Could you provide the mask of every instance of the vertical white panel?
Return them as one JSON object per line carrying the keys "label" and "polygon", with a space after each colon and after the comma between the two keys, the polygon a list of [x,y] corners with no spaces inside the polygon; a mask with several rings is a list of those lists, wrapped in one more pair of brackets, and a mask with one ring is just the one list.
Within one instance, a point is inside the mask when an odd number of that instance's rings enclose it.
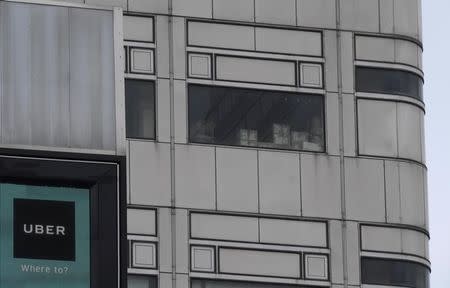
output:
{"label": "vertical white panel", "polygon": [[366,155],[397,157],[398,153],[397,134],[397,110],[395,102],[364,100],[358,100],[358,135],[359,153]]}
{"label": "vertical white panel", "polygon": [[189,236],[188,235],[189,228],[188,227],[189,223],[188,216],[188,210],[182,209],[176,209],[176,273],[188,273],[189,269],[189,252],[188,245],[189,247],[188,240]]}
{"label": "vertical white panel", "polygon": [[344,156],[356,156],[356,113],[355,96],[352,94],[343,94],[343,113],[344,131],[343,135],[344,139]]}
{"label": "vertical white panel", "polygon": [[385,161],[385,178],[386,200],[386,214],[388,223],[401,223],[400,189],[399,167],[398,162],[392,161]]}
{"label": "vertical white panel", "polygon": [[318,217],[341,218],[341,203],[340,180],[340,166],[338,157],[329,157],[321,155],[317,155],[301,154],[301,184],[302,206],[302,216]]}
{"label": "vertical white panel", "polygon": [[210,18],[212,17],[212,0],[173,0],[173,13],[174,15],[195,17]]}
{"label": "vertical white panel", "polygon": [[255,0],[255,22],[261,22],[275,24],[296,25],[296,0]]}
{"label": "vertical white panel", "polygon": [[189,145],[176,145],[175,156],[175,171],[176,207],[184,207],[202,209],[215,209],[215,151],[214,147],[197,146]]}
{"label": "vertical white panel", "polygon": [[216,148],[217,182],[217,210],[253,212],[258,212],[258,206],[257,151],[237,149]]}
{"label": "vertical white panel", "polygon": [[353,33],[349,32],[341,32],[341,42],[337,44],[340,45],[341,51],[341,61],[342,91],[345,93],[353,93],[354,91],[354,51],[354,46]]}
{"label": "vertical white panel", "polygon": [[419,39],[419,13],[419,9],[418,0],[394,0],[394,33],[410,36]]}
{"label": "vertical white panel", "polygon": [[380,32],[390,34],[394,33],[394,0],[380,0]]}
{"label": "vertical white panel", "polygon": [[173,17],[173,44],[174,52],[173,56],[174,66],[174,71],[173,71],[175,79],[186,79],[186,47],[185,49],[186,41],[185,18],[179,17]]}
{"label": "vertical white panel", "polygon": [[[158,77],[169,78],[169,37],[168,33],[169,31],[168,16],[157,15],[156,18],[156,43],[157,47],[156,52],[157,73]],[[150,3],[153,3],[153,1],[144,0]]]}
{"label": "vertical white panel", "polygon": [[158,141],[163,142],[170,142],[170,120],[171,122],[170,113],[170,84],[168,79],[163,79],[161,78],[157,80],[157,84],[156,88],[157,96],[156,100],[157,106],[157,133]]}
{"label": "vertical white panel", "polygon": [[345,158],[345,176],[346,198],[346,210],[347,218],[353,220],[357,220],[377,222],[385,222],[385,203],[384,180],[384,172],[383,161],[378,160],[355,158]]}
{"label": "vertical white panel", "polygon": [[300,163],[298,154],[271,152],[265,152],[261,151],[259,154],[259,174],[260,196],[260,213],[269,213],[300,216],[301,211],[300,198]]}
{"label": "vertical white panel", "polygon": [[324,48],[325,66],[324,64],[325,71],[324,71],[326,91],[338,92],[338,79],[337,56],[338,58],[337,51],[337,38],[336,31],[328,30],[324,30]]}
{"label": "vertical white panel", "polygon": [[[171,212],[169,208],[158,208],[158,230],[159,244],[158,248],[159,256],[158,254],[159,268],[160,272],[165,272],[170,273],[172,270],[172,229]],[[166,286],[162,286],[163,281],[162,276],[164,274],[160,273],[160,279],[161,287],[168,287]]]}
{"label": "vertical white panel", "polygon": [[174,111],[175,141],[178,143],[187,143],[187,121],[188,123],[187,114],[187,96],[186,81],[176,80],[174,82]]}
{"label": "vertical white panel", "polygon": [[336,28],[336,1],[330,0],[297,0],[297,25],[302,26],[311,27],[328,28],[332,29]]}
{"label": "vertical white panel", "polygon": [[167,144],[159,144],[152,142],[148,142],[130,141],[130,184],[131,204],[170,206],[171,193],[170,174],[170,146]]}
{"label": "vertical white panel", "polygon": [[[187,274],[183,274],[179,273],[181,274],[176,274],[176,288],[184,288],[189,287],[189,275]],[[163,287],[162,285],[161,287]]]}
{"label": "vertical white panel", "polygon": [[114,57],[112,49],[105,49],[101,47],[114,47],[113,43],[112,18],[110,12],[98,10],[70,9],[69,16],[70,36],[69,40],[70,50],[70,116],[71,146],[78,148],[88,148],[114,150],[116,141],[114,128],[115,118],[115,101],[111,95],[115,95],[114,86]]}
{"label": "vertical white panel", "polygon": [[421,118],[423,117],[423,113],[421,109],[413,105],[408,104],[404,103],[397,103],[397,110],[398,132],[398,141],[399,157],[402,158],[412,159],[418,161],[418,162],[422,161],[422,147]]}
{"label": "vertical white panel", "polygon": [[[326,123],[327,149],[328,154],[333,155],[339,155],[339,139],[340,135],[339,130],[340,132],[339,121],[339,112],[338,93],[328,93],[326,96]],[[350,126],[348,129],[353,127]],[[354,125],[353,128],[354,131]]]}
{"label": "vertical white panel", "polygon": [[422,227],[424,228],[426,224],[425,215],[424,181],[423,172],[423,168],[416,164],[412,164],[404,162],[399,163],[401,210],[402,218],[402,223]]}
{"label": "vertical white panel", "polygon": [[213,18],[217,19],[221,19],[242,21],[253,22],[254,20],[254,0],[213,0]]}
{"label": "vertical white panel", "polygon": [[344,29],[353,30],[357,30],[371,32],[378,32],[379,28],[379,13],[378,0],[341,0],[341,9],[340,13],[341,17],[341,27]]}
{"label": "vertical white panel", "polygon": [[330,268],[331,282],[336,283],[344,283],[343,260],[342,223],[342,221],[332,220],[328,223],[329,231],[330,255]]}
{"label": "vertical white panel", "polygon": [[360,285],[360,255],[359,234],[358,223],[349,221],[347,224],[345,234],[346,232],[346,238],[347,242],[343,244],[348,246],[346,247],[347,253],[347,266],[348,264],[347,270],[348,274],[347,276],[348,284],[353,285]]}
{"label": "vertical white panel", "polygon": [[160,273],[159,278],[159,287],[169,288],[173,288],[172,285],[173,284],[172,275],[171,273]]}

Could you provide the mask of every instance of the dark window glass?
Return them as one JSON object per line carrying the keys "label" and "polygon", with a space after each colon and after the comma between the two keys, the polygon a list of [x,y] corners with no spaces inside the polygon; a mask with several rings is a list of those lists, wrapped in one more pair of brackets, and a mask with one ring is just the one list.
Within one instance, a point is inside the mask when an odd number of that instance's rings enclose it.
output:
{"label": "dark window glass", "polygon": [[315,95],[246,89],[209,86],[189,85],[189,136],[191,142],[271,148],[316,151],[324,151],[324,111],[323,96]]}
{"label": "dark window glass", "polygon": [[356,69],[356,91],[361,92],[378,93],[400,95],[412,97],[422,101],[423,99],[422,93],[423,85],[423,81],[421,77],[411,72],[399,70],[385,69],[376,68],[358,67]]}
{"label": "dark window glass", "polygon": [[127,276],[128,280],[128,288],[156,288],[158,287],[157,282],[157,277],[155,276],[149,276],[133,275],[129,275]]}
{"label": "dark window glass", "polygon": [[262,283],[251,282],[233,281],[214,280],[202,279],[193,279],[191,282],[191,288],[310,288],[312,287],[293,285],[282,284]]}
{"label": "dark window glass", "polygon": [[366,258],[362,258],[362,283],[365,284],[382,285],[399,286],[415,288],[429,288],[429,269],[425,266],[421,264],[413,262],[397,260],[372,258]]}
{"label": "dark window glass", "polygon": [[126,117],[126,138],[138,138],[155,139],[155,85],[153,81],[129,79],[125,79],[125,95]]}

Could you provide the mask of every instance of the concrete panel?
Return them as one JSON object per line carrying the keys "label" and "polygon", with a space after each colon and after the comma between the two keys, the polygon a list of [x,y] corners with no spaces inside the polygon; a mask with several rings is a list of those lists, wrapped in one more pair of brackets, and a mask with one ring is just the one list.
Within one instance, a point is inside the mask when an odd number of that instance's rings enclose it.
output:
{"label": "concrete panel", "polygon": [[231,216],[223,215],[205,214],[191,213],[191,237],[204,239],[227,240],[247,242],[259,242],[258,218],[254,217],[249,217]]}
{"label": "concrete panel", "polygon": [[413,37],[419,40],[419,9],[418,0],[394,0],[394,33]]}
{"label": "concrete panel", "polygon": [[338,92],[338,82],[337,53],[337,38],[336,31],[330,30],[324,30],[324,51],[325,63],[324,67],[325,87],[327,91],[332,92]]}
{"label": "concrete panel", "polygon": [[185,18],[177,17],[173,17],[173,37],[174,53],[173,57],[174,65],[174,77],[177,79],[186,79],[186,46],[185,48],[186,42],[186,32],[185,34],[186,29]]}
{"label": "concrete panel", "polygon": [[298,221],[292,220],[271,219],[267,218],[260,218],[260,239],[261,243],[274,244],[294,245],[301,246],[327,247],[327,227],[325,223],[319,222]]}
{"label": "concrete panel", "polygon": [[181,80],[174,80],[174,107],[175,141],[178,143],[187,143],[187,121],[188,123],[187,116],[187,95],[186,82]]}
{"label": "concrete panel", "polygon": [[216,79],[221,80],[245,82],[284,85],[295,86],[296,82],[296,72],[295,62],[279,61],[275,61],[247,58],[222,56],[216,56]]}
{"label": "concrete panel", "polygon": [[299,69],[300,79],[300,86],[302,87],[313,88],[322,88],[323,86],[323,81],[322,77],[323,73],[322,69],[322,65],[317,63],[300,63]]}
{"label": "concrete panel", "polygon": [[158,14],[168,14],[168,0],[151,0],[153,1],[145,0],[128,0],[128,11],[133,12],[153,13]]}
{"label": "concrete panel", "polygon": [[216,19],[234,20],[239,21],[254,22],[254,0],[213,0],[213,18]]}
{"label": "concrete panel", "polygon": [[342,221],[331,220],[328,225],[329,227],[329,232],[330,254],[330,277],[332,283],[344,283],[343,261],[342,226]]}
{"label": "concrete panel", "polygon": [[385,178],[386,200],[386,214],[388,223],[401,223],[401,216],[400,188],[399,169],[398,162],[392,161],[385,161]]}
{"label": "concrete panel", "polygon": [[384,172],[383,161],[378,160],[355,158],[345,158],[345,176],[346,198],[346,214],[348,219],[364,221],[381,222],[385,222],[385,203],[384,180]]}
{"label": "concrete panel", "polygon": [[341,62],[342,84],[341,82],[342,88],[343,93],[353,93],[355,88],[354,79],[354,44],[353,33],[349,32],[341,32],[341,36],[340,40],[341,40],[339,44],[341,49]]}
{"label": "concrete panel", "polygon": [[318,32],[275,29],[256,27],[256,50],[265,52],[282,53],[303,55],[312,56],[322,56],[322,35]]}
{"label": "concrete panel", "polygon": [[347,269],[348,274],[347,276],[348,284],[353,285],[360,285],[361,282],[360,277],[360,259],[359,230],[358,223],[354,222],[347,222],[346,229],[344,232],[346,235],[347,243],[346,241],[347,261],[348,266]]}
{"label": "concrete panel", "polygon": [[344,136],[343,134],[344,140],[344,156],[356,156],[357,151],[356,148],[356,105],[355,96],[352,94],[343,94],[343,108]]}
{"label": "concrete panel", "polygon": [[269,276],[277,277],[300,278],[300,255],[294,253],[274,252],[254,250],[233,249],[225,248],[221,248],[219,251],[219,268],[221,273]]}
{"label": "concrete panel", "polygon": [[140,242],[132,242],[132,250],[133,252],[131,256],[132,262],[131,266],[134,268],[152,269],[156,269],[157,265],[156,258],[156,243]]}
{"label": "concrete panel", "polygon": [[358,135],[359,153],[366,155],[380,156],[397,157],[398,153],[397,134],[397,104],[394,102],[381,101],[363,100],[358,100],[357,104],[358,110]]}
{"label": "concrete panel", "polygon": [[395,40],[391,38],[374,37],[364,36],[356,36],[355,39],[356,55],[356,59],[361,60],[374,61],[395,62],[396,51]]}
{"label": "concrete panel", "polygon": [[341,17],[341,25],[342,29],[354,30],[370,32],[378,32],[379,28],[379,12],[378,0],[341,0],[341,9],[340,13]]}
{"label": "concrete panel", "polygon": [[402,229],[385,227],[373,226],[361,226],[361,250],[372,251],[402,253]]}
{"label": "concrete panel", "polygon": [[381,33],[392,34],[394,33],[394,0],[380,0],[380,31]]}
{"label": "concrete panel", "polygon": [[325,255],[304,254],[305,272],[305,278],[307,279],[320,280],[327,280],[328,278],[328,269],[329,271],[328,262],[328,257]]}
{"label": "concrete panel", "polygon": [[266,23],[288,25],[296,25],[296,0],[255,0],[255,18],[256,22],[261,22]]}
{"label": "concrete panel", "polygon": [[[339,101],[337,93],[328,93],[326,96],[326,106],[325,104],[326,110],[326,130],[327,142],[326,140],[327,146],[327,150],[328,154],[333,155],[339,155],[339,139],[340,135],[339,130],[340,130],[339,123]],[[346,129],[353,129],[354,131],[354,126],[349,128]]]}
{"label": "concrete panel", "polygon": [[158,79],[157,82],[157,102],[156,100],[157,106],[157,133],[158,141],[163,142],[170,142],[170,88],[169,86],[170,84],[168,79]]}
{"label": "concrete panel", "polygon": [[173,0],[173,15],[185,16],[205,18],[212,18],[212,0]]}
{"label": "concrete panel", "polygon": [[204,272],[214,272],[215,270],[215,248],[213,247],[208,246],[204,247],[200,246],[192,246],[191,249],[191,270],[193,271]]}
{"label": "concrete panel", "polygon": [[85,4],[89,5],[93,5],[95,6],[112,8],[113,7],[120,7],[125,10],[127,10],[127,0],[85,0]]}
{"label": "concrete panel", "polygon": [[[157,47],[156,52],[157,73],[158,77],[169,78],[169,39],[168,32],[169,30],[168,17],[159,15],[156,18],[156,43]],[[155,3],[152,1],[144,0],[149,3]]]}
{"label": "concrete panel", "polygon": [[[188,24],[188,45],[211,47],[232,49],[251,50],[255,49],[254,27],[250,26],[237,25],[219,24],[196,22],[190,21]],[[183,2],[187,0],[179,0]]]}
{"label": "concrete panel", "polygon": [[302,212],[303,216],[318,217],[341,218],[341,203],[340,180],[340,163],[338,157],[329,157],[321,155],[315,155],[301,154],[301,184],[302,206]]}
{"label": "concrete panel", "polygon": [[[158,218],[158,225],[159,247],[158,251],[159,253],[158,258],[159,264],[159,268],[160,272],[165,272],[170,273],[172,270],[172,231],[171,210],[168,208],[161,208],[157,210],[159,211]],[[160,287],[166,287],[165,285]],[[162,281],[162,278],[159,280]]]}
{"label": "concrete panel", "polygon": [[159,144],[151,142],[130,141],[130,190],[131,204],[149,205],[166,206],[170,206],[171,193],[170,174],[170,146],[167,144]]}
{"label": "concrete panel", "polygon": [[156,236],[156,211],[147,209],[138,209],[128,208],[127,211],[127,234],[149,235]]}
{"label": "concrete panel", "polygon": [[312,27],[325,28],[336,29],[336,0],[297,0],[297,25],[301,26]]}
{"label": "concrete panel", "polygon": [[419,58],[418,54],[421,49],[414,43],[410,41],[402,40],[395,40],[395,51],[396,57],[395,62],[409,65],[417,67],[419,67]]}
{"label": "concrete panel", "polygon": [[257,151],[236,149],[216,148],[217,198],[217,210],[252,212],[258,212],[258,200]]}
{"label": "concrete panel", "polygon": [[200,209],[215,209],[215,151],[213,147],[185,145],[176,145],[175,150],[175,176],[176,198],[176,206]]}
{"label": "concrete panel", "polygon": [[397,103],[397,111],[398,133],[398,141],[399,157],[402,158],[412,159],[421,162],[422,160],[422,149],[421,145],[422,140],[421,127],[421,120],[424,116],[422,110],[416,106],[404,103]]}
{"label": "concrete panel", "polygon": [[259,173],[260,213],[270,213],[284,215],[293,215],[300,216],[301,212],[300,185],[300,163],[298,154],[259,151]]}
{"label": "concrete panel", "polygon": [[124,36],[124,40],[150,42],[154,42],[153,27],[154,23],[153,22],[153,18],[149,17],[133,16],[123,16],[123,23],[124,25],[123,30]]}
{"label": "concrete panel", "polygon": [[176,209],[176,225],[175,223],[176,229],[176,273],[188,273],[189,269],[189,242],[188,244],[189,236],[188,234],[189,228],[188,210],[182,209]]}
{"label": "concrete panel", "polygon": [[424,173],[423,168],[419,165],[402,162],[399,164],[400,186],[401,211],[402,217],[401,219],[403,224],[415,225],[424,228],[426,224],[425,213],[425,208]]}

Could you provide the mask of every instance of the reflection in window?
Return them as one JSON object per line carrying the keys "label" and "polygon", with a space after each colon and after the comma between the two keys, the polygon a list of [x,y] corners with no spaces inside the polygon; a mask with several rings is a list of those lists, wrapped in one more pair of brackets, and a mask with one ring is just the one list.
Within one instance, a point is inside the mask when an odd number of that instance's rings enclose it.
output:
{"label": "reflection in window", "polygon": [[125,95],[126,117],[126,138],[136,138],[155,139],[155,85],[153,81],[142,80],[126,79],[125,82]]}
{"label": "reflection in window", "polygon": [[317,95],[233,88],[211,86],[189,85],[189,137],[191,142],[243,146],[314,151],[324,151],[324,111],[323,96]]}
{"label": "reflection in window", "polygon": [[149,276],[133,275],[129,275],[127,276],[128,284],[128,288],[157,288],[157,277],[155,276]]}
{"label": "reflection in window", "polygon": [[356,67],[356,88],[357,92],[364,92],[400,95],[412,97],[422,101],[423,99],[423,81],[421,77],[411,72],[399,70],[376,68],[360,67]]}
{"label": "reflection in window", "polygon": [[191,288],[311,288],[309,287],[305,286],[291,285],[283,284],[261,283],[252,282],[230,281],[217,280],[199,279],[193,279],[191,282]]}
{"label": "reflection in window", "polygon": [[362,274],[362,283],[365,284],[399,286],[415,288],[429,288],[429,269],[425,266],[421,264],[413,262],[400,260],[386,259],[370,258],[364,257],[361,262]]}

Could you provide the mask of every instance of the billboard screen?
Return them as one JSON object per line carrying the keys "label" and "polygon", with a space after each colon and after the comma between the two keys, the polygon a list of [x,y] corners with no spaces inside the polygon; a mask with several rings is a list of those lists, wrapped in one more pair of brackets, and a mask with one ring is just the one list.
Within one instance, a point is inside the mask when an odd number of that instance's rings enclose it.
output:
{"label": "billboard screen", "polygon": [[24,185],[0,183],[0,287],[17,288],[54,288],[58,287],[73,288],[90,288],[91,279],[90,270],[91,272],[90,262],[91,256],[90,193],[89,189]]}

